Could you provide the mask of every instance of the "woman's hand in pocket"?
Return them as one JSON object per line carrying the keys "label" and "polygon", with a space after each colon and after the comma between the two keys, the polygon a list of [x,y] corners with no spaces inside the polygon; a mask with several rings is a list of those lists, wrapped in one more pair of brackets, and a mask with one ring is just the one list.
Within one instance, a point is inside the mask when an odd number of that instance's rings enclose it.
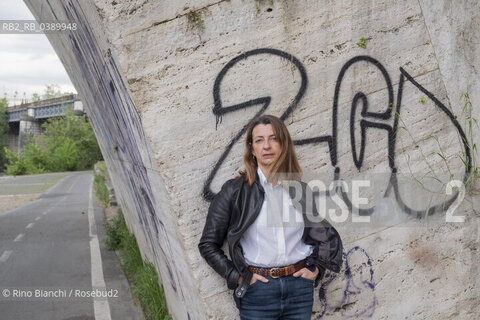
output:
{"label": "woman's hand in pocket", "polygon": [[261,281],[265,283],[269,282],[269,280],[262,276],[258,274],[254,273],[253,272],[252,280],[251,278],[250,285],[251,285],[255,283],[257,281]]}
{"label": "woman's hand in pocket", "polygon": [[[269,282],[269,280],[262,276],[257,274],[253,273],[253,275],[251,279],[250,284],[251,285],[257,281],[257,280],[261,281],[265,283]],[[241,284],[243,280],[243,278],[241,275],[238,280],[238,284]]]}
{"label": "woman's hand in pocket", "polygon": [[316,267],[314,272],[313,272],[308,269],[304,267],[304,268],[301,269],[293,274],[294,277],[301,277],[314,281],[316,278],[319,272],[319,271],[318,267]]}

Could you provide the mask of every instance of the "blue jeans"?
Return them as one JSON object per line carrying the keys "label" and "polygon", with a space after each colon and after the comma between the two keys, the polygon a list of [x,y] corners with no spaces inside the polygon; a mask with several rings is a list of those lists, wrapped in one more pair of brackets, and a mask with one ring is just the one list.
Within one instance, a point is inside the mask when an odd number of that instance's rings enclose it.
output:
{"label": "blue jeans", "polygon": [[243,320],[258,320],[277,319],[288,320],[311,320],[314,297],[314,281],[300,277],[296,278],[291,275],[284,277],[276,278],[266,277],[270,282],[264,283],[258,280],[252,285],[248,287],[247,291],[240,301],[240,318]]}

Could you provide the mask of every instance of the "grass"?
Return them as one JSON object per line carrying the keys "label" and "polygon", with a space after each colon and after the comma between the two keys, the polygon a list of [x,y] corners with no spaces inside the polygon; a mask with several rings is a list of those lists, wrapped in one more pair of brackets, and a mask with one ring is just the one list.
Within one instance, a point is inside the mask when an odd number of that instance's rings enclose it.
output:
{"label": "grass", "polygon": [[137,274],[136,281],[133,287],[134,295],[138,297],[142,297],[143,305],[149,306],[147,308],[143,308],[147,319],[158,319],[171,320],[172,316],[169,314],[163,289],[159,285],[158,276],[154,265],[148,262],[145,262],[141,271]]}
{"label": "grass", "polygon": [[110,175],[109,177],[108,169],[107,169],[105,161],[100,161],[95,164],[94,168],[99,170],[102,174],[105,177],[110,180]]}
{"label": "grass", "polygon": [[158,276],[154,265],[147,261],[143,261],[135,236],[129,232],[120,208],[116,217],[106,222],[105,227],[107,238],[105,242],[108,250],[118,250],[122,267],[132,287],[132,291],[135,298],[139,301],[141,305],[147,320],[169,320],[173,319],[168,312],[166,301],[163,288],[160,286]]}
{"label": "grass", "polygon": [[111,219],[107,222],[105,222],[105,229],[107,237],[105,242],[107,249],[111,251],[120,249],[122,243],[122,239],[126,237],[125,232],[128,232],[128,229],[125,223],[121,210],[119,208],[118,215]]}
{"label": "grass", "polygon": [[105,183],[105,177],[94,172],[94,190],[97,197],[105,209],[108,205],[109,201],[109,192],[107,187]]}
{"label": "grass", "polygon": [[471,169],[471,172],[466,181],[466,186],[473,186],[480,176],[480,167],[478,166],[477,155],[477,145],[474,140],[474,128],[479,129],[478,121],[472,115],[472,109],[473,109],[468,92],[461,95],[461,101],[463,101],[463,105],[461,117],[464,118],[464,128],[466,128],[466,141],[470,147],[471,168],[469,168],[468,161],[467,157],[465,152],[463,152],[460,158],[464,165],[467,169]]}
{"label": "grass", "polygon": [[[153,264],[143,260],[138,244],[134,235],[130,233],[123,216],[122,210],[118,208],[118,214],[113,218],[106,221],[104,225],[106,234],[105,245],[108,250],[118,250],[118,253],[122,267],[131,285],[132,291],[135,298],[140,304],[147,320],[173,320],[172,316],[169,314],[164,293],[163,287],[160,286],[157,272]],[[96,165],[101,174],[94,173],[94,189],[97,197],[104,207],[108,207],[109,197],[109,192],[105,182],[105,176],[108,176],[108,172],[104,162],[101,162]]]}

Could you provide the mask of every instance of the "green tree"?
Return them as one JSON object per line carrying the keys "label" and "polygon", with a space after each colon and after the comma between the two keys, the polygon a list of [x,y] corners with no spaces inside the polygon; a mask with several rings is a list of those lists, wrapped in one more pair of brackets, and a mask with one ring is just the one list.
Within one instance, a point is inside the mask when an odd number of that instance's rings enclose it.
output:
{"label": "green tree", "polygon": [[47,163],[48,155],[45,150],[38,147],[35,143],[35,139],[31,136],[27,137],[27,141],[20,154],[11,151],[7,148],[4,148],[8,162],[6,169],[6,173],[13,175],[35,174],[47,172]]}
{"label": "green tree", "polygon": [[50,118],[42,125],[44,132],[39,136],[38,141],[39,145],[44,146],[51,155],[51,162],[49,166],[52,170],[61,166],[63,170],[81,170],[91,168],[93,164],[102,159],[102,155],[88,117],[86,115],[76,116],[72,108],[68,108],[65,113],[65,116]]}
{"label": "green tree", "polygon": [[44,92],[43,99],[49,99],[59,97],[63,95],[61,91],[61,89],[59,85],[55,84],[47,84],[45,89]]}
{"label": "green tree", "polygon": [[32,94],[31,98],[32,102],[40,101],[41,99],[41,98],[39,94],[35,92],[35,93]]}
{"label": "green tree", "polygon": [[4,149],[8,144],[8,138],[7,134],[9,130],[8,118],[6,113],[7,109],[8,103],[7,99],[5,97],[1,99],[0,100],[0,172],[3,172],[6,164],[8,160],[6,157],[6,154]]}
{"label": "green tree", "polygon": [[70,92],[63,92],[61,91],[61,87],[57,84],[46,84],[46,87],[44,91],[44,95],[41,97],[44,99],[48,99],[60,97],[66,95],[73,94]]}

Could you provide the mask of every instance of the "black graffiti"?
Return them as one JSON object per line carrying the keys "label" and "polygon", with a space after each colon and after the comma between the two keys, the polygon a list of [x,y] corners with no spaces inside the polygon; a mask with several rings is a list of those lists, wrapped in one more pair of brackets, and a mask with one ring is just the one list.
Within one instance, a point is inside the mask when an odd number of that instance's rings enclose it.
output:
{"label": "black graffiti", "polygon": [[[221,123],[223,115],[242,109],[260,105],[262,106],[251,120],[265,112],[271,101],[271,97],[263,97],[247,101],[243,103],[230,106],[223,106],[222,100],[220,96],[220,85],[228,70],[241,60],[244,60],[251,56],[261,54],[269,54],[281,57],[293,63],[300,73],[301,77],[301,85],[298,93],[288,107],[283,113],[280,118],[284,120],[294,111],[305,92],[307,87],[307,76],[305,68],[297,58],[285,52],[275,49],[263,48],[246,52],[236,57],[230,61],[225,66],[220,72],[215,81],[213,91],[214,105],[213,112],[216,118],[216,127]],[[210,173],[204,185],[203,197],[208,200],[212,200],[215,194],[212,191],[210,185],[216,173],[221,166],[235,144],[246,131],[248,122],[234,137],[227,146]]]}
{"label": "black graffiti", "polygon": [[[360,61],[364,61],[372,64],[380,70],[386,82],[388,93],[388,103],[385,111],[381,113],[372,112],[368,111],[367,96],[362,91],[356,94],[352,102],[350,127],[352,152],[355,164],[357,168],[361,168],[363,162],[365,147],[365,142],[366,132],[368,128],[377,128],[387,130],[389,134],[389,146],[392,145],[393,137],[392,129],[386,125],[364,120],[361,120],[361,148],[358,157],[354,137],[354,127],[355,123],[354,118],[359,99],[362,101],[362,109],[361,114],[363,118],[369,118],[386,120],[391,118],[393,99],[393,86],[389,75],[385,68],[375,59],[368,56],[357,56],[348,61],[342,68],[337,79],[335,90],[333,106],[332,139],[333,140],[332,147],[330,151],[332,155],[332,165],[335,166],[337,162],[337,143],[338,123],[337,119],[338,115],[338,102],[342,81],[347,70],[354,64]],[[394,149],[390,146],[389,151],[389,161],[390,167],[393,167],[394,160]]]}
{"label": "black graffiti", "polygon": [[[363,248],[356,246],[343,255],[344,260],[343,271],[345,278],[345,282],[341,301],[336,303],[328,302],[327,295],[327,288],[338,276],[338,274],[327,272],[319,289],[318,295],[322,310],[318,316],[314,319],[320,319],[328,312],[337,311],[341,311],[342,317],[347,318],[371,317],[374,313],[377,301],[374,291],[375,287],[374,276],[374,272],[371,259],[367,253]],[[358,271],[359,281],[355,281],[353,272],[350,265],[350,260],[355,253],[363,255],[367,260],[360,266]],[[346,310],[356,302],[355,298],[365,291],[370,291],[371,295],[363,294],[361,299],[370,299],[366,304],[366,306],[350,314]]]}
{"label": "black graffiti", "polygon": [[[341,169],[337,163],[337,156],[339,97],[343,79],[348,69],[358,62],[363,62],[371,64],[379,70],[384,78],[388,94],[388,100],[383,111],[377,112],[370,111],[366,94],[362,92],[356,93],[352,101],[350,112],[350,138],[353,161],[358,170],[362,167],[365,154],[367,132],[373,129],[385,131],[388,136],[388,161],[391,172],[384,196],[388,196],[392,191],[399,206],[407,213],[414,215],[419,218],[424,216],[425,210],[416,210],[407,205],[400,194],[395,163],[395,147],[403,93],[403,86],[407,80],[433,101],[438,110],[446,115],[454,126],[463,143],[466,163],[463,179],[465,183],[472,169],[469,144],[462,128],[450,110],[430,92],[423,87],[404,69],[400,68],[400,76],[396,103],[394,103],[394,91],[391,79],[385,67],[377,60],[369,56],[357,56],[346,62],[340,71],[336,82],[332,110],[332,134],[319,136],[294,141],[295,145],[326,143],[330,153],[331,164],[334,168],[334,180],[339,180]],[[255,55],[267,54],[283,58],[291,62],[301,75],[301,86],[295,97],[280,117],[283,121],[295,110],[306,91],[308,80],[305,68],[298,59],[288,53],[276,49],[262,48],[249,51],[234,58],[225,65],[215,80],[213,90],[214,105],[213,112],[216,118],[216,129],[223,116],[241,109],[261,105],[260,109],[253,118],[248,120],[243,127],[228,144],[206,179],[203,190],[203,197],[208,201],[212,200],[215,194],[211,189],[213,179],[224,162],[234,145],[246,131],[249,122],[265,112],[270,105],[271,97],[267,96],[230,106],[223,106],[220,94],[220,85],[226,74],[236,63],[249,57]],[[442,203],[430,206],[429,212],[433,213],[447,210],[458,196],[458,191]],[[358,209],[353,206],[346,192],[340,190],[343,200],[350,210],[357,209],[360,215],[371,215],[375,207]],[[361,111],[360,130],[360,147],[358,151],[355,135],[355,127],[359,121],[354,118],[359,107]],[[393,125],[386,123],[393,120]]]}

